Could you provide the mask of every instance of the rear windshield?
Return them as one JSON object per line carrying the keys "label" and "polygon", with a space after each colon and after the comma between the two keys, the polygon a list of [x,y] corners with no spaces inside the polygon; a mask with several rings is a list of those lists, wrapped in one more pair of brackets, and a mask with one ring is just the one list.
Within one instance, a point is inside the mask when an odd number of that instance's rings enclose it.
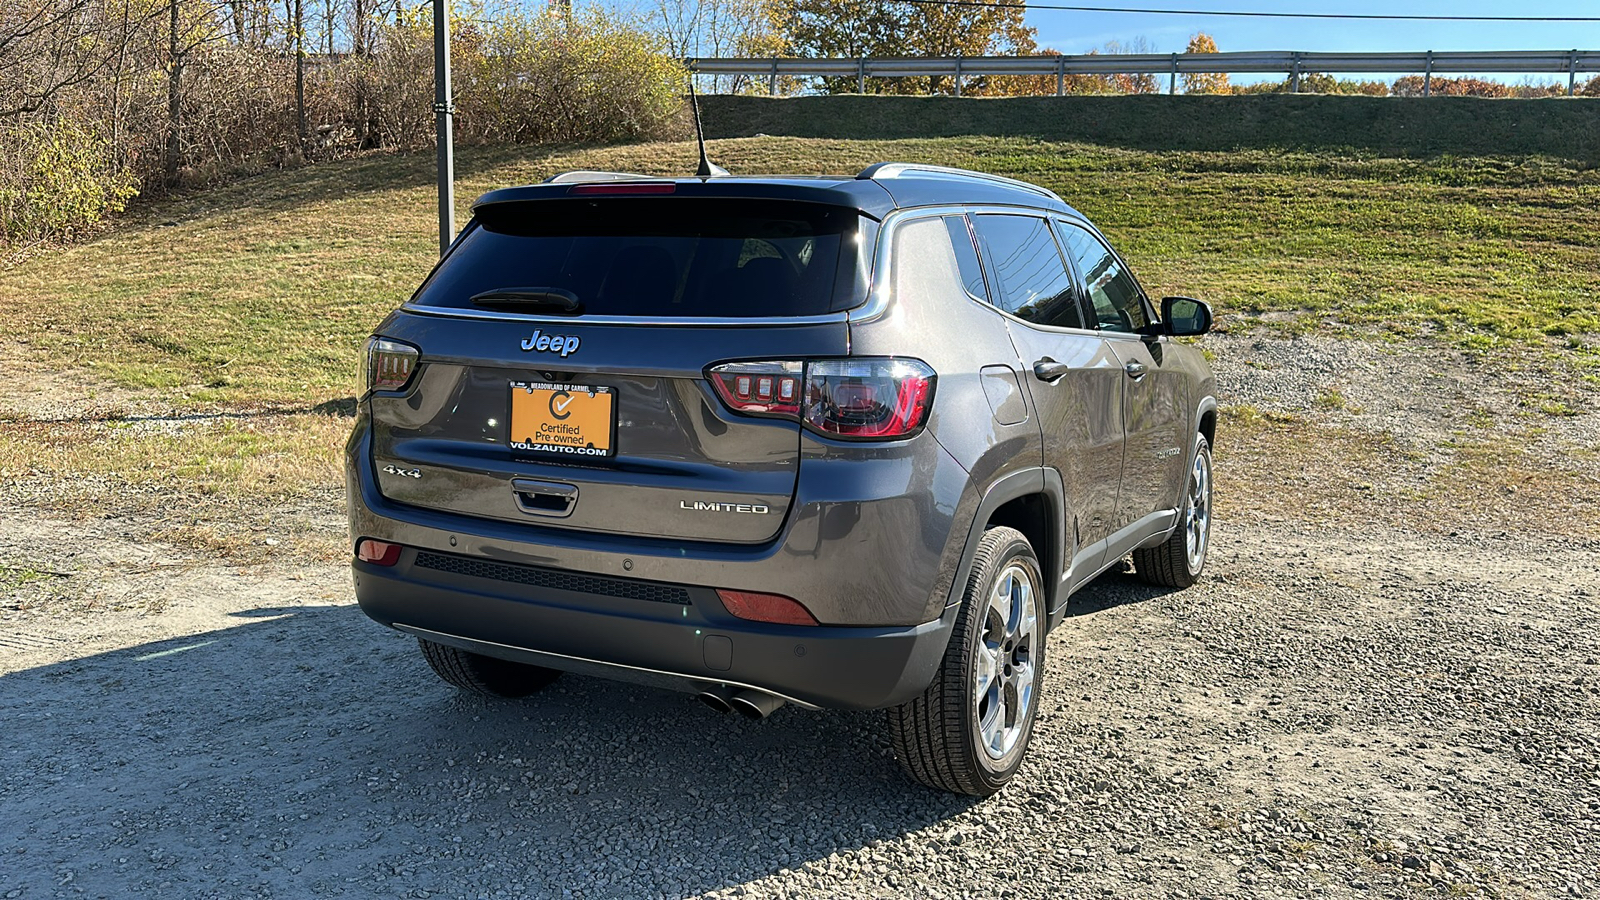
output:
{"label": "rear windshield", "polygon": [[502,302],[479,305],[471,297],[489,291],[554,291],[577,298],[581,316],[716,317],[808,316],[854,306],[860,214],[856,210],[801,202],[671,198],[542,199],[484,209],[456,248],[413,298],[415,304],[435,307],[478,308],[551,314],[551,308],[528,308]]}

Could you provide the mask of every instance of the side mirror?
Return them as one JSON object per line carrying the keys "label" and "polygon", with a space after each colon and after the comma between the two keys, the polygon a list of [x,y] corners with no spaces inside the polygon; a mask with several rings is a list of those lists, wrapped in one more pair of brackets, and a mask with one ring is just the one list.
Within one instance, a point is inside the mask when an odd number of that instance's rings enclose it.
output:
{"label": "side mirror", "polygon": [[1173,336],[1186,336],[1203,335],[1212,328],[1213,316],[1210,306],[1203,301],[1187,297],[1177,296],[1169,296],[1162,299],[1162,317],[1165,332]]}

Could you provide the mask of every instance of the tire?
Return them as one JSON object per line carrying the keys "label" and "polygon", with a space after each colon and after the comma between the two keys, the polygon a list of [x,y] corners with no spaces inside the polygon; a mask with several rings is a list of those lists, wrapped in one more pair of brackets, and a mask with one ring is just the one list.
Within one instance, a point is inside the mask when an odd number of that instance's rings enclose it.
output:
{"label": "tire", "polygon": [[1204,435],[1197,435],[1195,453],[1186,481],[1183,502],[1177,525],[1163,543],[1154,547],[1133,550],[1133,559],[1136,573],[1147,582],[1161,586],[1187,588],[1197,582],[1203,570],[1208,549],[1212,514],[1212,460],[1210,446]]}
{"label": "tire", "polygon": [[[1022,533],[1006,526],[987,529],[980,541],[949,644],[934,680],[922,695],[889,711],[889,731],[895,755],[912,778],[929,787],[972,796],[988,796],[999,790],[1015,775],[1026,753],[1035,720],[1044,665],[1046,611],[1039,564],[1032,548]],[[985,660],[998,657],[1000,667],[984,666]]]}
{"label": "tire", "polygon": [[418,638],[422,654],[436,674],[447,683],[464,690],[486,696],[505,698],[518,698],[530,695],[554,682],[562,673],[558,670],[513,662]]}

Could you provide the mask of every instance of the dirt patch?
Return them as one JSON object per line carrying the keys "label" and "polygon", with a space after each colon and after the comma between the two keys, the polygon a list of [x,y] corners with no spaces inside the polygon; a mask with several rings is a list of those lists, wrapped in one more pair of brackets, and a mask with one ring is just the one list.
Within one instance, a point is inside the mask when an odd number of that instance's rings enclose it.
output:
{"label": "dirt patch", "polygon": [[[1332,338],[1219,335],[1207,341],[1225,408],[1218,439],[1220,505],[1226,515],[1245,520],[1333,523],[1359,521],[1448,533],[1457,530],[1581,536],[1600,533],[1600,391],[1576,360],[1554,356],[1546,367],[1529,367],[1526,358],[1494,357],[1440,347],[1404,347]],[[1564,385],[1556,407],[1545,407],[1533,395],[1554,383]]]}

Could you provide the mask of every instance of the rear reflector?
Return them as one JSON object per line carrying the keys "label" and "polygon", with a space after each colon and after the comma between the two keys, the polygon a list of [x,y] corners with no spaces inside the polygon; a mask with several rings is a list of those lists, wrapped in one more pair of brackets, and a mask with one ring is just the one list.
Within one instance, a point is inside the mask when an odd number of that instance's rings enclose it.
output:
{"label": "rear reflector", "polygon": [[569,188],[568,195],[657,195],[675,193],[676,185],[672,183],[652,182],[639,183],[635,182],[616,182],[612,183],[583,184]]}
{"label": "rear reflector", "polygon": [[819,624],[809,611],[797,601],[781,595],[718,589],[717,594],[730,614],[742,619],[780,624],[815,626]]}
{"label": "rear reflector", "polygon": [[402,545],[369,539],[364,539],[359,542],[357,550],[357,556],[360,561],[384,567],[392,567],[399,561]]}

